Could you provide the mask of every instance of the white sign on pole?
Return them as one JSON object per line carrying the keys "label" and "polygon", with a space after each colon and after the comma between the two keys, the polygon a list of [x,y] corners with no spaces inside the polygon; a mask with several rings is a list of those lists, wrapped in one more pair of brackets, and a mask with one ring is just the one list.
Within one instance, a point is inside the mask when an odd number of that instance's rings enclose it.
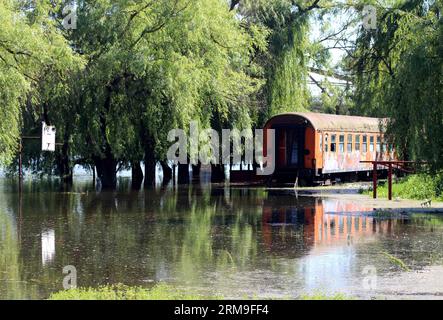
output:
{"label": "white sign on pole", "polygon": [[47,126],[45,122],[43,122],[42,125],[42,151],[47,151],[54,152],[55,150],[55,146],[56,128],[53,126]]}

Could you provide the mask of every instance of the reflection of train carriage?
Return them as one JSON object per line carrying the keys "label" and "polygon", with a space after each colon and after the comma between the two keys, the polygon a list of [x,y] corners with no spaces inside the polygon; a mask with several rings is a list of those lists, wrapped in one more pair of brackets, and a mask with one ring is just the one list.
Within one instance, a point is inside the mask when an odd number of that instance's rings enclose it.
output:
{"label": "reflection of train carriage", "polygon": [[[316,180],[339,177],[343,179],[368,176],[368,172],[372,170],[372,165],[368,163],[363,163],[359,161],[386,160],[392,160],[394,156],[392,149],[383,139],[382,128],[384,119],[353,116],[347,116],[313,113],[285,113],[273,117],[266,123],[265,129],[275,129],[275,172],[273,178],[279,180],[295,182],[296,177],[312,182]],[[264,152],[266,156],[267,143],[265,139]]]}
{"label": "reflection of train carriage", "polygon": [[[262,227],[262,233],[265,245],[269,248],[280,252],[284,247],[301,249],[296,252],[303,256],[303,250],[309,250],[317,246],[339,246],[346,245],[350,241],[374,240],[374,235],[379,233],[390,234],[395,226],[400,220],[380,219],[373,215],[373,208],[356,203],[334,199],[321,199],[310,197],[300,197],[297,205],[295,200],[284,205],[275,198],[266,199],[263,206]],[[294,232],[299,233],[300,237],[294,237]],[[274,247],[274,242],[278,243],[278,247]]]}

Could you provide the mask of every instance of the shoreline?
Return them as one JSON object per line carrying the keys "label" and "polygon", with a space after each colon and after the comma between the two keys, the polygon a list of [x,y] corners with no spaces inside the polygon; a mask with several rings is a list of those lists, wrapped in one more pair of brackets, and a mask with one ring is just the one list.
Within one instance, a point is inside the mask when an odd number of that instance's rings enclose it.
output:
{"label": "shoreline", "polygon": [[431,201],[430,206],[424,206],[423,204],[426,200],[419,200],[395,198],[393,200],[389,200],[386,198],[381,198],[373,199],[371,195],[361,193],[362,190],[367,190],[371,183],[351,183],[347,184],[331,186],[309,187],[301,187],[297,188],[289,187],[278,187],[264,188],[268,191],[275,192],[281,192],[284,194],[305,197],[319,197],[341,201],[346,201],[354,203],[360,206],[372,207],[375,212],[410,213],[420,213],[443,214],[443,202],[435,201]]}

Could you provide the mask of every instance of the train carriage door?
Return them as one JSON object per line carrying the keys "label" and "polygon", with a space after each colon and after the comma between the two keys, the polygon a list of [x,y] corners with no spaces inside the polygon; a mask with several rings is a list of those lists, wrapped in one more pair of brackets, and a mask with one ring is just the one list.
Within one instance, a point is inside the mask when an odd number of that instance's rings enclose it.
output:
{"label": "train carriage door", "polygon": [[288,158],[287,165],[289,167],[302,167],[304,162],[305,135],[305,131],[304,127],[295,127],[287,129],[287,160]]}
{"label": "train carriage door", "polygon": [[276,137],[278,142],[277,159],[277,166],[281,168],[286,166],[286,132],[287,131],[282,128],[280,128],[276,130]]}
{"label": "train carriage door", "polygon": [[309,168],[314,169],[315,167],[314,158],[315,160],[316,140],[316,134],[315,130],[311,127],[307,126],[306,128],[305,126],[305,140],[303,156],[305,157],[303,158],[304,164],[304,168]]}
{"label": "train carriage door", "polygon": [[300,126],[285,126],[276,128],[276,140],[278,141],[277,160],[277,168],[294,168],[303,167],[304,159],[305,135],[305,131],[304,127]]}

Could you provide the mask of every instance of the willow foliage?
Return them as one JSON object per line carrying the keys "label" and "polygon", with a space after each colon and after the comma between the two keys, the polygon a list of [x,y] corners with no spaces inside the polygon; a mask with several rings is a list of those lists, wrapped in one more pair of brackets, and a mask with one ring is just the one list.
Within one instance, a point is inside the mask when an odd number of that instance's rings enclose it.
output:
{"label": "willow foliage", "polygon": [[431,1],[399,1],[390,9],[379,8],[378,27],[376,31],[361,31],[354,54],[358,58],[353,61],[356,74],[356,99],[362,113],[390,117],[388,132],[403,157],[430,161],[434,168],[443,168],[443,102],[442,98],[443,78],[443,26],[441,14],[443,2],[441,0]]}
{"label": "willow foliage", "polygon": [[310,27],[309,20],[312,8],[308,7],[318,1],[300,1],[278,0],[265,1],[261,0],[253,1],[240,1],[239,11],[246,20],[255,25],[265,27],[269,34],[268,39],[269,44],[267,53],[260,57],[261,63],[264,67],[266,83],[262,92],[263,106],[263,120],[277,113],[288,111],[302,111],[309,108],[309,93],[307,84],[309,65],[313,57],[312,51],[314,47],[309,38]]}
{"label": "willow foliage", "polygon": [[78,63],[77,59],[70,48],[66,40],[46,11],[49,7],[48,2],[44,1],[1,0],[0,5],[0,127],[0,164],[10,163],[17,149],[21,123],[20,107],[26,103],[31,104],[41,99],[42,92],[35,90],[49,77],[57,75],[57,81],[63,78],[63,74],[72,66]]}
{"label": "willow foliage", "polygon": [[260,87],[262,80],[252,78],[256,68],[249,58],[251,48],[258,43],[255,37],[240,27],[240,22],[229,9],[226,3],[220,0],[176,1],[165,0],[152,2],[119,0],[121,1],[97,1],[92,4],[86,1],[79,2],[79,31],[72,37],[76,47],[88,56],[87,77],[83,79],[86,92],[85,101],[80,106],[81,121],[89,124],[81,134],[79,144],[85,139],[92,142],[88,146],[80,146],[84,153],[102,157],[107,144],[116,158],[130,159],[140,142],[148,136],[155,141],[156,154],[163,154],[167,132],[175,127],[187,128],[192,119],[208,125],[211,119],[211,113],[214,109],[226,119],[233,113],[248,117],[249,95]]}

